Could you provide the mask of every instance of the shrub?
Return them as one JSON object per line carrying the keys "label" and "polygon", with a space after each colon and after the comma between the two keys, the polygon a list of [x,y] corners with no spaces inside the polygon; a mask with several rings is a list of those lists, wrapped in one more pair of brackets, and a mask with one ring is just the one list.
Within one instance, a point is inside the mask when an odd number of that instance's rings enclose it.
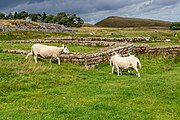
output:
{"label": "shrub", "polygon": [[173,22],[172,24],[171,22],[170,29],[173,30],[180,30],[180,22]]}

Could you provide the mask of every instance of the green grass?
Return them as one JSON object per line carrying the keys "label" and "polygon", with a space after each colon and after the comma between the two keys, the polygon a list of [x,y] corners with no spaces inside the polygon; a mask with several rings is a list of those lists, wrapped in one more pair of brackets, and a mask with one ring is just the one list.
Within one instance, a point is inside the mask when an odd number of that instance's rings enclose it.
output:
{"label": "green grass", "polygon": [[[86,37],[90,37],[88,36],[95,37],[99,37],[114,38],[131,37],[142,37],[146,36],[147,37],[151,37],[152,40],[163,40],[170,39],[174,42],[178,43],[178,42],[180,38],[180,31],[165,30],[157,29],[156,30],[147,28],[98,28],[94,27],[88,28],[90,27],[84,27],[86,28],[82,28],[78,29],[78,32],[73,36],[77,37],[79,36]],[[90,35],[91,32],[95,32],[97,34],[93,35]],[[177,34],[177,36],[174,35]]]}
{"label": "green grass", "polygon": [[44,38],[49,38],[51,37],[52,39],[52,35],[54,37],[63,37],[67,36],[65,37],[72,36],[68,33],[46,33],[38,31],[11,31],[7,32],[0,32],[0,41],[14,40],[18,40],[31,39],[35,39],[39,38],[37,39]]}
{"label": "green grass", "polygon": [[[0,43],[0,48],[2,49],[17,50],[31,50],[31,46],[35,43]],[[65,44],[68,48],[70,51],[70,52],[74,52],[85,53],[99,50],[99,49],[104,47],[100,46],[92,46],[90,47],[86,46],[82,46],[70,44]],[[62,46],[62,44],[60,43],[44,43],[42,44],[57,46]]]}
{"label": "green grass", "polygon": [[[142,55],[138,56],[142,64],[142,69],[140,70],[141,76],[140,78],[136,77],[134,70],[129,74],[125,70],[122,76],[118,76],[115,74],[108,74],[111,72],[111,68],[108,63],[103,63],[93,68],[88,70],[82,65],[61,62],[60,66],[55,62],[50,64],[47,59],[40,59],[38,64],[35,63],[32,57],[28,60],[25,60],[25,55],[19,55],[4,53],[3,54],[2,49],[15,49],[30,50],[32,44],[22,44],[0,43],[0,119],[4,120],[8,119],[17,120],[37,120],[41,119],[46,120],[52,119],[69,120],[118,120],[122,119],[133,120],[180,120],[180,78],[179,74],[180,68],[180,57],[148,55]],[[130,28],[126,29],[118,28],[80,28],[77,33],[73,35],[66,33],[48,33],[20,31],[8,32],[0,32],[0,40],[10,40],[31,39],[55,37],[107,37],[111,38],[149,36],[153,39],[159,40],[170,39],[177,41],[180,39],[180,31],[160,30],[156,30],[140,28]],[[79,52],[84,53],[98,50],[101,46],[95,47],[79,46],[77,45],[67,44],[67,46],[71,52]],[[177,45],[180,43],[176,42],[174,43],[147,43],[151,46],[162,46]],[[61,43],[51,43],[47,45],[61,46]],[[93,30],[97,35],[89,35]],[[176,32],[178,36],[173,36]]]}
{"label": "green grass", "polygon": [[27,120],[37,120],[41,119],[50,120],[48,119],[73,120],[75,119],[80,120],[102,120],[137,119],[150,120],[154,119],[161,120],[176,120],[180,119],[180,77],[179,75],[180,67],[179,57],[172,58],[171,56],[167,57],[157,56],[150,56],[144,55],[138,56],[141,61],[143,68],[140,70],[141,74],[140,78],[136,77],[134,71],[129,75],[125,70],[122,76],[118,76],[115,74],[108,74],[111,72],[111,68],[108,63],[103,63],[92,69],[87,70],[85,67],[77,64],[63,63],[60,66],[55,63],[50,63],[41,60],[37,65],[32,60],[26,61],[24,55],[17,55],[4,53],[0,53],[0,70],[1,68],[0,77],[0,119]]}
{"label": "green grass", "polygon": [[[0,41],[9,40],[19,40],[28,39],[53,38],[59,38],[78,37],[97,37],[110,38],[114,38],[131,37],[142,37],[147,36],[151,37],[152,40],[161,40],[170,39],[178,44],[178,42],[180,38],[180,31],[164,30],[159,29],[155,30],[147,28],[106,28],[88,27],[84,27],[82,28],[78,28],[78,30],[75,34],[63,33],[46,33],[35,31],[18,31],[4,32],[0,32]],[[91,32],[95,32],[95,35],[90,35]],[[177,36],[174,35],[177,34]]]}

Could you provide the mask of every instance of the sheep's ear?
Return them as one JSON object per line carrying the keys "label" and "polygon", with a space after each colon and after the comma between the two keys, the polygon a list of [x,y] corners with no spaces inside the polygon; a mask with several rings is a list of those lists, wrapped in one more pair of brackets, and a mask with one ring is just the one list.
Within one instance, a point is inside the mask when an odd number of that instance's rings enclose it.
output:
{"label": "sheep's ear", "polygon": [[65,48],[65,45],[63,43],[62,47]]}

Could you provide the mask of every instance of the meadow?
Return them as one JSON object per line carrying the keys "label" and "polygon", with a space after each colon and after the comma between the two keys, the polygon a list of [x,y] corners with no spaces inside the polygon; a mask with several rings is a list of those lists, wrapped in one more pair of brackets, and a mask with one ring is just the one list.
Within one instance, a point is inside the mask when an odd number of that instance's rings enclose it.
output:
{"label": "meadow", "polygon": [[[64,120],[118,120],[123,119],[132,120],[176,120],[180,119],[180,77],[179,73],[180,69],[180,56],[172,57],[174,56],[146,55],[137,55],[142,64],[142,69],[140,70],[141,76],[139,79],[132,70],[130,74],[123,70],[123,76],[118,76],[115,74],[111,74],[111,68],[108,62],[99,65],[93,68],[87,70],[83,65],[61,62],[60,67],[56,62],[50,63],[45,59],[40,59],[38,65],[34,62],[32,56],[29,60],[25,60],[25,55],[4,53],[0,50],[0,119],[4,120],[8,119],[17,120],[38,120],[40,119],[47,120],[51,119]],[[158,34],[153,30],[127,29],[87,28],[80,28],[77,33],[73,35],[66,33],[56,33],[47,35],[46,33],[22,32],[10,32],[13,36],[8,35],[9,32],[0,33],[4,35],[0,40],[7,40],[20,39],[21,34],[27,34],[22,39],[30,39],[52,37],[93,37],[88,33],[95,30],[95,37],[133,37],[150,35],[151,36],[158,39],[172,39],[175,43],[149,43],[155,46],[178,45],[179,36],[180,32],[176,31],[158,30]],[[0,43],[0,49],[19,49],[29,50],[32,44],[22,44]],[[101,47],[88,47],[68,44],[69,49],[74,52],[88,52],[97,50]],[[49,45],[56,45],[60,46],[61,44],[52,43]],[[178,36],[174,36],[174,32],[178,34]]]}

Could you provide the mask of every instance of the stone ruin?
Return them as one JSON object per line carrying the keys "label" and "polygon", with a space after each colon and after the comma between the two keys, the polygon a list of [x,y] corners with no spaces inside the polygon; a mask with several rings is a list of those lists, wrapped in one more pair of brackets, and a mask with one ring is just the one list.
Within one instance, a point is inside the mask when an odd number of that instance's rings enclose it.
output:
{"label": "stone ruin", "polygon": [[134,48],[134,52],[138,54],[150,54],[165,55],[171,55],[175,56],[180,55],[180,45],[172,46],[167,46],[163,47],[165,46],[153,47],[148,46],[150,45],[144,44],[142,45],[135,45]]}
{"label": "stone ruin", "polygon": [[[176,55],[180,55],[180,46],[159,47],[156,47],[152,48],[147,45],[136,45],[132,44],[132,41],[147,40],[147,38],[142,38],[138,37],[138,38],[93,38],[59,38],[47,39],[27,40],[20,40],[10,41],[6,41],[4,42],[17,43],[69,43],[78,45],[89,46],[104,46],[105,48],[100,49],[96,51],[87,53],[77,53],[63,54],[60,56],[61,60],[61,61],[75,63],[83,64],[86,68],[90,68],[95,66],[102,62],[109,61],[110,57],[116,52],[122,55],[123,56],[128,56],[128,53],[134,52],[137,54],[153,54],[170,55],[168,54]],[[19,54],[26,54],[30,52],[31,51],[19,50],[4,50],[4,52],[7,52]]]}
{"label": "stone ruin", "polygon": [[50,23],[42,23],[34,24],[34,25],[27,22],[22,23],[20,22],[16,22],[12,23],[12,26],[0,26],[0,31],[4,32],[9,31],[21,30],[26,31],[24,30],[32,31],[36,31],[47,32],[51,33],[58,32],[67,32],[73,34],[77,31],[77,28],[67,27],[66,27],[63,25],[56,24]]}
{"label": "stone ruin", "polygon": [[[103,39],[98,41],[96,40],[83,40],[82,38],[76,39],[72,38],[73,39],[49,39],[41,40],[43,39],[33,40],[23,40],[11,41],[7,41],[5,42],[16,43],[50,43],[54,42],[65,43],[69,43],[81,45],[90,46],[97,46],[102,45],[100,46],[105,46],[105,48],[100,49],[96,51],[87,53],[77,53],[63,54],[60,56],[61,60],[62,61],[67,62],[83,64],[86,68],[96,67],[95,66],[102,62],[109,61],[110,57],[116,52],[123,55],[123,56],[127,56],[128,54],[128,53],[132,52],[133,48],[133,44],[128,42],[114,42],[103,40]],[[4,52],[6,52],[18,54],[26,54],[30,52],[31,51],[19,50],[4,50]]]}

